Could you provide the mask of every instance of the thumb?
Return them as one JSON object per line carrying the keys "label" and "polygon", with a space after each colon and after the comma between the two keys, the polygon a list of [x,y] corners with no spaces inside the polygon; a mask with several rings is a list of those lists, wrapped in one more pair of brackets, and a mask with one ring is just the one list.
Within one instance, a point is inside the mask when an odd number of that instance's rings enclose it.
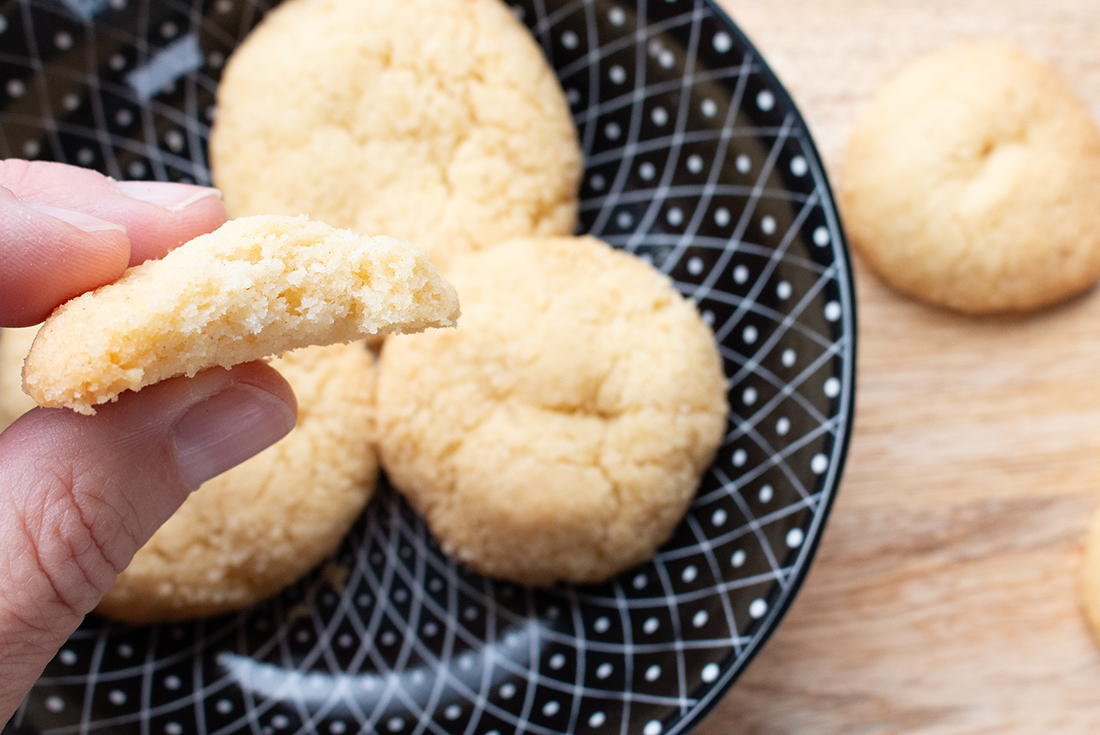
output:
{"label": "thumb", "polygon": [[296,421],[296,403],[290,387],[273,369],[261,363],[250,363],[228,370],[214,368],[189,379],[178,377],[124,396],[118,402],[100,407],[95,416],[82,416],[64,409],[33,409],[0,434],[0,722],[6,722],[53,655],[113,584],[117,575],[155,531],[202,482],[257,453],[289,432]]}

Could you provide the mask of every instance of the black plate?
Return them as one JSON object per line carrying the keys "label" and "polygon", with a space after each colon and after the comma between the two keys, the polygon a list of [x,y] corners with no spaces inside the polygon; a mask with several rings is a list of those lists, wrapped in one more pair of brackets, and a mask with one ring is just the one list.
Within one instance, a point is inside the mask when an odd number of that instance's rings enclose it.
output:
{"label": "black plate", "polygon": [[[53,660],[10,726],[45,733],[131,733],[144,735],[342,733],[558,733],[658,735],[692,728],[729,687],[777,625],[807,571],[841,476],[853,415],[855,304],[846,246],[826,176],[804,121],[761,57],[733,23],[710,0],[520,0],[514,6],[554,65],[574,111],[587,163],[582,192],[582,229],[650,260],[697,302],[721,343],[733,412],[724,444],[676,536],[653,561],[602,586],[527,589],[471,575],[444,557],[419,518],[385,484],[334,560],[351,572],[338,592],[320,570],[264,604],[236,615],[192,623],[132,628],[90,617]],[[53,159],[93,167],[120,179],[149,178],[209,183],[205,144],[220,70],[233,48],[269,6],[255,0],[8,0],[0,23],[0,153],[7,157]]]}

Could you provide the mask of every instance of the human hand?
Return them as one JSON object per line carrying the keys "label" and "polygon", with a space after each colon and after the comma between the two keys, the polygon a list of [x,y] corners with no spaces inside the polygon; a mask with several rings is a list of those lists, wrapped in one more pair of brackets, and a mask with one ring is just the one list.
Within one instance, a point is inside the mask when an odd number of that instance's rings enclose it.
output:
{"label": "human hand", "polygon": [[[0,434],[0,725],[8,720],[51,658],[114,583],[115,578],[152,534],[202,482],[250,457],[287,434],[296,421],[296,403],[290,387],[272,368],[258,362],[227,369],[214,368],[191,378],[173,378],[98,408],[96,416],[82,416],[65,409],[34,408]],[[227,215],[215,189],[159,182],[115,182],[95,172],[61,164],[7,160],[0,165],[0,327],[29,326],[41,321],[61,302],[117,279],[128,266],[161,256],[178,245],[223,223]]]}

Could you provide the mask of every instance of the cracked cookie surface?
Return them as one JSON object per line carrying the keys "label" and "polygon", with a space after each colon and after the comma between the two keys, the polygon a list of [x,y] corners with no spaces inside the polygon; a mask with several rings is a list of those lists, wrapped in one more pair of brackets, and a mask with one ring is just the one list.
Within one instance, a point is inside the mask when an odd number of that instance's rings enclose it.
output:
{"label": "cracked cookie surface", "polygon": [[568,104],[557,80],[530,33],[500,0],[290,0],[273,9],[231,56],[218,89],[217,112],[210,140],[212,173],[231,215],[303,213],[340,227],[412,240],[426,248],[445,276],[451,256],[516,236],[570,234],[576,223],[581,154]]}
{"label": "cracked cookie surface", "polygon": [[651,557],[680,521],[723,435],[728,410],[721,362],[713,335],[696,310],[656,268],[590,237],[515,240],[455,260],[452,277],[463,295],[463,317],[458,329],[389,338],[381,350],[377,388],[380,458],[389,479],[424,517],[446,552],[480,573],[528,584],[599,581]]}

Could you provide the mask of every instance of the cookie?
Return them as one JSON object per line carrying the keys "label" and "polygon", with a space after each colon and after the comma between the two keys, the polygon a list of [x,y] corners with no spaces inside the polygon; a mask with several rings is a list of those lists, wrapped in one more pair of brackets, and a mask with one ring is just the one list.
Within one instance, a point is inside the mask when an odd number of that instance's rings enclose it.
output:
{"label": "cookie", "polygon": [[22,328],[6,328],[0,331],[0,430],[4,429],[24,413],[36,406],[35,402],[23,392],[21,375],[23,363],[29,351],[34,338],[38,330],[38,326]]}
{"label": "cookie", "polygon": [[1100,643],[1100,507],[1093,514],[1088,528],[1085,545],[1084,556],[1081,567],[1080,588],[1080,597],[1083,611],[1086,619],[1098,643]]}
{"label": "cookie", "polygon": [[23,368],[24,389],[39,405],[68,407],[81,413],[93,414],[95,405],[114,400],[123,390],[134,390],[175,375],[189,375],[216,365],[226,367],[302,347],[353,341],[371,335],[453,325],[458,315],[458,299],[452,286],[441,278],[422,248],[387,237],[368,238],[301,217],[257,216],[235,220],[170,252],[165,258],[130,268],[118,281],[64,303],[44,322]]}
{"label": "cookie", "polygon": [[1024,311],[1057,302],[1091,287],[1100,274],[1100,132],[1064,77],[1009,42],[968,42],[916,59],[885,84],[859,117],[851,134],[838,187],[846,229],[854,246],[878,274],[896,289],[919,299],[967,313]]}
{"label": "cookie", "polygon": [[463,295],[464,314],[458,329],[388,338],[382,348],[377,386],[379,456],[387,478],[421,514],[447,554],[482,574],[531,585],[600,581],[650,558],[679,523],[723,435],[728,410],[722,365],[714,338],[692,303],[681,296],[668,279],[642,260],[588,236],[576,238],[518,239],[455,260],[451,276]]}
{"label": "cookie", "polygon": [[133,624],[203,617],[245,608],[280,591],[320,564],[334,552],[371,497],[376,483],[378,464],[372,443],[374,359],[362,343],[298,349],[272,362],[293,387],[299,403],[298,425],[284,439],[242,464],[203,484],[140,550],[96,609],[100,614]]}
{"label": "cookie", "polygon": [[219,85],[210,145],[212,175],[231,215],[308,213],[313,218],[370,235],[381,234],[408,239],[426,248],[445,276],[452,254],[472,250],[515,236],[572,233],[577,217],[582,155],[568,105],[559,84],[533,37],[501,0],[290,0],[273,9],[230,57]]}

